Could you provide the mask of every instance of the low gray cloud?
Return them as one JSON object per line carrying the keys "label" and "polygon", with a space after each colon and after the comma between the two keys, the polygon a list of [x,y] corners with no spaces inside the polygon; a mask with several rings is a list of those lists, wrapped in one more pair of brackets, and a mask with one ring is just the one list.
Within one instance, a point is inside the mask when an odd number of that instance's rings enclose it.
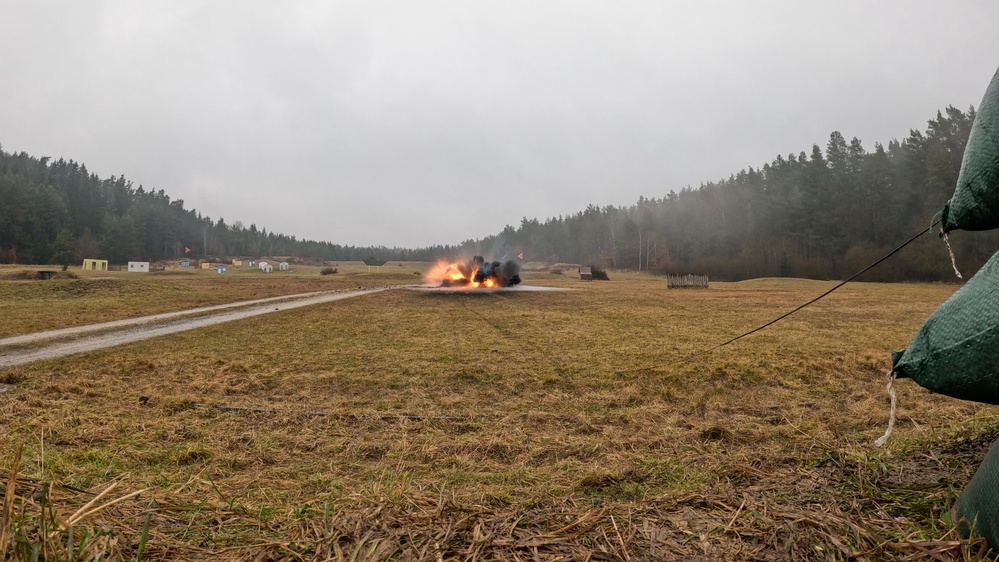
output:
{"label": "low gray cloud", "polygon": [[120,175],[179,198],[202,213],[297,236],[356,245],[421,246],[487,236],[525,216],[542,218],[581,211],[588,204],[620,205],[722,177],[825,142],[833,129],[862,140],[867,148],[908,134],[947,105],[977,105],[997,65],[999,4],[984,2],[803,3],[799,2],[505,2],[66,2],[9,3],[0,24],[0,140],[5,150],[75,159],[102,176]]}

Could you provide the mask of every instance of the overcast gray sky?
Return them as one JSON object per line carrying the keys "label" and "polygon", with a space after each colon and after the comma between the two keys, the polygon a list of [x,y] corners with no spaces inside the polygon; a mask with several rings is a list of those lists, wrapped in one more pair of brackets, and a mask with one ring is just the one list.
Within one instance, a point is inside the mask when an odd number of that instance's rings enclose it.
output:
{"label": "overcast gray sky", "polygon": [[456,2],[88,1],[44,2],[2,0],[0,29],[0,142],[5,150],[77,160],[102,177],[123,174],[137,185],[163,190],[206,215],[296,236],[353,245],[421,246],[454,243],[498,233],[507,224],[581,211],[589,204],[624,205],[770,162],[775,156],[823,146],[833,130],[861,139],[867,149],[926,127],[926,121],[948,105],[977,107],[999,63],[999,1],[664,2]]}

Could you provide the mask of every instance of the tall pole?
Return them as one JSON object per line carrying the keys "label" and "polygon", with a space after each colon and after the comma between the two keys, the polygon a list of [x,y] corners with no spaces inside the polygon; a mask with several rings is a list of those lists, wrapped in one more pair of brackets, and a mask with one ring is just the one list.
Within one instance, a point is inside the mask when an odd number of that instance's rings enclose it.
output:
{"label": "tall pole", "polygon": [[640,272],[641,271],[642,249],[642,233],[640,229],[639,230],[639,234],[638,257],[638,271]]}

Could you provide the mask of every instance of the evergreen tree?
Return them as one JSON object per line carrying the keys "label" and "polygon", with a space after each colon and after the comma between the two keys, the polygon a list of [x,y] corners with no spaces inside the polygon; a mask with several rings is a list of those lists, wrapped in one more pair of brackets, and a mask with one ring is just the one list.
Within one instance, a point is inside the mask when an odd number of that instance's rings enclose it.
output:
{"label": "evergreen tree", "polygon": [[[117,175],[103,180],[75,161],[0,152],[0,263],[72,263],[83,258],[104,258],[120,264],[132,259],[153,261],[183,257],[222,259],[240,256],[292,256],[321,261],[346,261],[360,258],[430,260],[496,252],[495,258],[523,253],[528,261],[565,262],[654,271],[700,272],[727,279],[780,275],[839,279],[926,226],[953,190],[975,113],[972,107],[966,113],[951,106],[937,113],[924,131],[911,130],[906,138],[876,145],[869,153],[858,139],[832,131],[824,149],[817,145],[729,175],[726,179],[671,190],[659,197],[640,196],[632,206],[589,206],[584,210],[545,219],[523,217],[518,227],[508,226],[497,235],[453,245],[417,249],[351,246],[296,238],[236,221],[213,220],[169,197],[163,189],[148,189]],[[940,280],[954,277],[941,244],[927,237],[875,271],[870,280]],[[984,232],[951,237],[964,273],[971,274],[999,247],[999,233]]]}

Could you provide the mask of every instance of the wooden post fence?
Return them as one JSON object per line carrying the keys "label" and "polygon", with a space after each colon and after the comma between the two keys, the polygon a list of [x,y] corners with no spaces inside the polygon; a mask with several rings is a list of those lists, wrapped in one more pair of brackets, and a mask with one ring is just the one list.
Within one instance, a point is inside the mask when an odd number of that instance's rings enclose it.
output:
{"label": "wooden post fence", "polygon": [[668,288],[708,288],[709,284],[708,275],[704,274],[679,274],[667,273],[667,284]]}

